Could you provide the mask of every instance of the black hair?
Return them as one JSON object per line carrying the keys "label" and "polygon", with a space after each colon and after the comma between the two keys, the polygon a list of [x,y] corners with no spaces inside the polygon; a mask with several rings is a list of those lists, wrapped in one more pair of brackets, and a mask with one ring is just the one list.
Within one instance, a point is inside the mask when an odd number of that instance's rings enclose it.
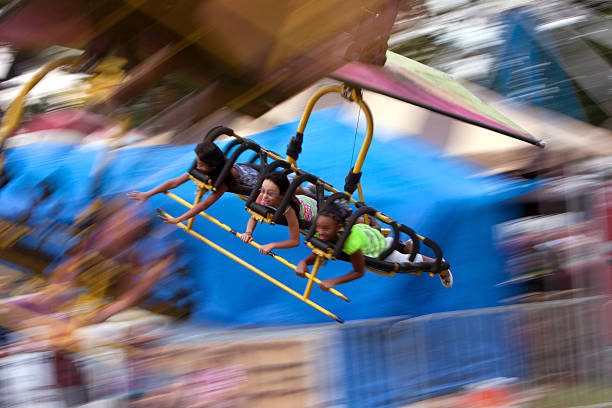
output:
{"label": "black hair", "polygon": [[[282,172],[278,171],[273,172],[269,173],[264,177],[264,180],[269,180],[275,184],[279,189],[279,193],[283,195],[286,193],[290,185],[290,183],[286,175]],[[299,214],[300,206],[294,194],[290,199],[289,204],[294,210],[299,219]]]}
{"label": "black hair", "polygon": [[278,171],[268,173],[263,180],[269,180],[273,182],[279,189],[280,194],[285,194],[288,189],[290,184],[288,179],[286,175]]}
{"label": "black hair", "polygon": [[345,211],[334,202],[333,203],[329,203],[323,206],[323,208],[319,211],[318,216],[326,216],[331,218],[339,224],[344,224],[345,218]]}
{"label": "black hair", "polygon": [[199,160],[213,167],[213,170],[207,174],[215,182],[223,169],[226,162],[226,157],[218,146],[212,142],[205,140],[197,145],[194,150]]}

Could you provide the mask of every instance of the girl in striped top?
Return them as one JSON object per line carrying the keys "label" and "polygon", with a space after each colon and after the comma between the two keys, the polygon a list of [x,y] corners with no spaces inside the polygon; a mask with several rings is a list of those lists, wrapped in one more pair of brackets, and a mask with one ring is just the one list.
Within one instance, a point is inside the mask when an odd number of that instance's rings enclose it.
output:
{"label": "girl in striped top", "polygon": [[[290,238],[287,240],[262,245],[259,250],[262,254],[267,255],[274,249],[285,249],[297,247],[300,243],[299,220],[308,221],[313,220],[316,215],[317,209],[317,203],[315,199],[304,195],[296,195],[290,200],[290,204],[286,209],[284,215],[288,224]],[[273,172],[264,179],[261,189],[256,201],[258,204],[275,208],[279,206],[290,185],[287,177],[282,172]],[[246,231],[240,236],[243,242],[248,243],[253,239],[252,234],[258,222],[252,217],[248,220]]]}

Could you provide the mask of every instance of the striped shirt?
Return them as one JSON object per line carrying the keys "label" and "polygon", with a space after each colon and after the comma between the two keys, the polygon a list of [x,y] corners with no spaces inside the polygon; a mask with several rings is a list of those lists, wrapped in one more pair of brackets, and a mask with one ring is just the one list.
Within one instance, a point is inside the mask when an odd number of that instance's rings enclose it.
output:
{"label": "striped shirt", "polygon": [[[313,220],[317,213],[317,201],[309,196],[303,195],[296,195],[295,197],[298,203],[299,208],[299,212],[297,215],[298,219],[309,222]],[[293,207],[287,206],[283,215],[286,215],[288,211]],[[260,204],[264,205],[263,202]]]}
{"label": "striped shirt", "polygon": [[312,221],[316,215],[317,211],[317,201],[309,196],[303,195],[297,195],[296,198],[299,204],[299,211],[298,218],[305,221]]}

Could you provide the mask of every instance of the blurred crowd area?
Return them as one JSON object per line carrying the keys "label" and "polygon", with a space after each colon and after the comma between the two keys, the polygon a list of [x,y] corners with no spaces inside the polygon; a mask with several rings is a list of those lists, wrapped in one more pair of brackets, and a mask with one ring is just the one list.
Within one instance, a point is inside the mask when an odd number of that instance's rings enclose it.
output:
{"label": "blurred crowd area", "polygon": [[524,294],[512,299],[518,301],[550,300],[556,297],[611,294],[611,288],[612,197],[612,160],[608,157],[595,160],[584,160],[577,163],[560,166],[555,175],[544,178],[537,191],[521,198],[524,208],[525,217],[506,222],[497,226],[495,235],[498,247],[506,257],[506,269],[509,279],[501,285],[518,285]]}
{"label": "blurred crowd area", "polygon": [[[508,279],[498,285],[516,287],[517,296],[507,299],[509,303],[543,301],[581,296],[608,294],[612,291],[612,260],[611,256],[612,228],[612,157],[609,150],[612,143],[610,136],[612,108],[611,89],[612,42],[611,3],[604,1],[578,1],[560,0],[541,2],[529,0],[513,1],[432,1],[403,2],[389,42],[390,49],[462,79],[478,84],[497,93],[498,108],[517,106],[524,112],[534,110],[531,123],[515,119],[547,142],[546,150],[527,160],[530,153],[519,151],[523,164],[510,148],[465,155],[507,176],[538,181],[537,190],[519,199],[523,216],[495,227],[496,246],[506,259],[505,264]],[[571,127],[563,118],[571,118],[596,126],[590,130]],[[562,135],[577,141],[572,147],[565,145]],[[558,116],[550,116],[544,111],[555,112]],[[514,119],[512,111],[506,111],[507,116]],[[590,137],[600,133],[602,138]]]}
{"label": "blurred crowd area", "polygon": [[[223,330],[179,320],[188,317],[194,300],[193,284],[182,270],[183,256],[166,231],[148,231],[143,238],[164,250],[140,249],[140,236],[127,243],[131,229],[145,228],[115,219],[113,228],[129,230],[107,234],[106,240],[141,255],[143,265],[160,265],[154,291],[136,309],[117,302],[143,276],[127,273],[112,286],[112,293],[104,293],[109,286],[105,281],[93,297],[77,288],[82,282],[62,281],[70,286],[50,287],[34,253],[19,253],[31,258],[32,272],[0,264],[1,317],[4,328],[0,335],[0,407],[334,407],[490,407],[522,407],[527,408],[605,406],[612,401],[612,342],[610,294],[612,290],[612,158],[595,144],[578,155],[575,145],[555,148],[556,121],[545,118],[551,154],[502,175],[534,183],[532,192],[520,198],[521,217],[494,226],[495,248],[504,255],[507,279],[497,285],[514,288],[516,294],[495,308],[355,322],[345,325]],[[403,1],[389,43],[390,49],[498,92],[504,103],[532,104],[610,130],[610,116],[610,1]],[[68,89],[45,88],[30,99],[25,118],[62,107],[81,107],[124,79],[124,60],[112,59],[89,75],[61,79]],[[132,126],[139,126],[191,93],[192,87],[184,78],[168,76],[113,114],[130,116]],[[37,220],[36,228],[28,227],[28,211],[18,227],[0,220],[0,252],[32,233],[46,246],[45,235],[63,230],[74,251],[66,254],[84,262],[78,242],[87,245],[87,238],[72,241],[72,226],[51,219]],[[14,98],[25,73],[54,57],[72,52],[55,46],[37,54],[16,53],[8,46],[3,56],[11,63],[0,96],[3,108]],[[96,237],[89,228],[113,219],[107,212],[94,224],[82,223],[82,237]],[[491,161],[501,165],[512,154],[501,151]],[[507,45],[508,38],[519,38],[517,49]],[[87,131],[107,125],[102,120],[87,127]],[[101,264],[92,263],[88,269],[93,277]],[[120,307],[109,320],[103,311]],[[49,214],[65,209],[49,208]],[[598,143],[605,144],[606,132]]]}
{"label": "blurred crowd area", "polygon": [[[609,37],[611,8],[609,1],[571,0],[558,0],[543,2],[535,0],[398,0],[398,11],[388,43],[389,49],[447,73],[457,79],[473,82],[500,93],[507,103],[520,102],[548,108],[589,123],[611,129],[610,118],[612,111],[608,92],[612,80],[609,76],[612,47]],[[67,74],[56,72],[35,90],[29,99],[26,115],[63,107],[88,105],[92,98],[106,95],[112,86],[125,80],[125,71],[132,68],[128,59],[116,56],[91,69],[89,73]],[[194,89],[194,81],[171,73],[113,111],[118,115],[129,113],[133,125],[156,129],[155,118],[169,107],[189,96]],[[17,93],[16,88],[26,80],[44,63],[56,58],[77,55],[78,51],[65,47],[52,46],[37,50],[19,50],[5,43],[0,50],[0,76],[4,79],[0,87],[0,106],[5,108]],[[175,142],[186,143],[192,140],[177,138]]]}
{"label": "blurred crowd area", "polygon": [[507,103],[523,102],[553,110],[589,123],[611,129],[612,106],[609,91],[612,80],[609,75],[612,55],[612,44],[610,37],[612,8],[609,1],[558,0],[543,2],[535,0],[503,1],[487,0],[430,0],[422,2],[403,1],[389,43],[390,49],[445,72],[455,77],[477,83],[501,94]]}
{"label": "blurred crowd area", "polygon": [[611,367],[605,298],[593,296],[584,298],[480,310],[452,312],[415,318],[401,317],[354,322],[345,325],[221,330],[190,324],[177,324],[166,317],[140,311],[122,312],[104,323],[77,329],[69,343],[54,346],[42,336],[43,326],[28,329],[39,331],[38,341],[29,333],[10,333],[10,345],[0,349],[0,405],[7,407],[297,407],[399,407],[403,408],[500,407],[544,408],[603,406],[612,399]]}

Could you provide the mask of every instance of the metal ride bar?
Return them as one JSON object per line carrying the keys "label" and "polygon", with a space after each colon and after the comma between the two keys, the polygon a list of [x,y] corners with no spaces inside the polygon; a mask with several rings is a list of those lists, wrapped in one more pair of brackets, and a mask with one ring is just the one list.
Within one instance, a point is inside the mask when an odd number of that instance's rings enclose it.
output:
{"label": "metal ride bar", "polygon": [[[361,170],[373,136],[374,127],[372,114],[370,108],[363,100],[361,93],[355,89],[346,87],[345,85],[332,85],[318,90],[309,100],[304,111],[297,130],[297,134],[303,135],[309,118],[315,105],[320,98],[329,93],[338,93],[350,101],[356,102],[364,113],[367,123],[367,131],[359,153],[354,166],[350,171],[349,176],[353,175],[359,180]],[[356,185],[358,192],[359,199],[362,203],[365,201],[360,181],[357,181]],[[288,155],[286,161],[296,166],[296,159]],[[350,197],[353,193],[345,190],[345,194]],[[369,218],[364,216],[367,223]],[[354,204],[353,199],[349,201]]]}
{"label": "metal ride bar", "polygon": [[[333,255],[333,251],[326,252],[316,247],[309,242],[305,242],[307,246],[312,249],[312,251],[317,257],[315,261],[315,265],[313,268],[312,274],[316,276],[316,273],[323,260],[333,260],[337,259]],[[368,266],[365,266],[365,269],[376,274],[384,276],[391,277],[395,276],[396,270],[387,272],[374,269]],[[403,272],[411,275],[420,276],[425,271],[411,271],[409,272]],[[428,273],[431,278],[436,274],[430,272]],[[333,292],[333,288],[329,290]]]}
{"label": "metal ride bar", "polygon": [[[206,184],[191,175],[189,175],[190,178],[199,189],[202,190],[202,196],[204,192],[205,191],[215,191],[215,189],[210,182]],[[246,202],[249,198],[239,193],[232,193],[242,200]],[[196,198],[196,201],[194,205],[198,203],[199,203],[199,199]],[[200,199],[201,201],[201,197],[200,195]]]}
{"label": "metal ride bar", "polygon": [[[372,136],[372,124],[371,114],[366,104],[362,101],[364,111],[367,112],[366,116],[368,118],[368,134],[361,149],[358,159],[359,163],[358,169],[360,169],[365,158]],[[260,146],[261,151],[270,159],[284,161],[290,163],[292,171],[305,171],[297,167],[295,161],[290,156],[286,159],[271,151]],[[325,190],[331,193],[338,193],[341,192],[332,186],[318,179],[317,183],[321,185]],[[206,184],[192,176],[189,177],[198,185],[196,186],[209,190],[214,190],[211,184]],[[269,220],[247,209],[247,211],[256,217],[259,222],[263,222],[270,223]],[[376,217],[386,223],[390,218],[379,212]],[[248,139],[235,133],[227,136],[243,141]],[[358,183],[359,198],[362,203],[364,200],[361,185],[362,184]],[[358,204],[359,202],[349,196],[347,201],[353,204]],[[338,86],[332,86],[333,90],[328,90],[327,93],[337,91]],[[246,201],[245,197],[239,195],[240,198]]]}
{"label": "metal ride bar", "polygon": [[[208,220],[225,230],[240,238],[242,234],[232,229],[232,228],[213,217],[203,212],[198,213]],[[193,205],[192,205],[180,197],[172,193],[166,192],[165,194],[181,204],[189,208],[193,208]],[[294,270],[296,269],[296,266],[283,258],[273,253],[269,253],[273,258]],[[351,302],[349,298],[340,292],[333,288],[329,291],[347,302]],[[253,241],[248,243],[258,249],[262,246],[261,245]],[[319,284],[322,282],[315,277],[312,277],[315,283]],[[311,275],[312,274],[306,273],[306,277],[310,279]],[[304,297],[308,298],[309,296],[305,294]],[[188,224],[188,228],[191,229],[189,226]]]}
{"label": "metal ride bar", "polygon": [[[264,222],[271,225],[274,225],[273,218],[274,217],[269,215],[265,217],[264,217],[260,214],[254,211],[247,207],[245,209],[256,221],[260,223],[264,223]],[[300,228],[299,227],[299,232],[304,235],[307,235],[308,231],[304,229]],[[243,200],[247,200],[244,196],[240,196]]]}
{"label": "metal ride bar", "polygon": [[[291,160],[282,158],[277,154],[262,147],[261,151],[268,157],[275,160],[285,161],[291,164],[292,170],[297,171],[305,171],[295,166],[295,162],[291,163]],[[321,185],[325,190],[331,193],[338,193],[341,192],[332,186],[320,180],[317,183]],[[387,223],[392,222],[391,218],[381,212],[377,212],[374,216],[381,221]],[[210,186],[203,183],[192,176],[190,178],[195,182],[198,187],[210,190]],[[248,212],[256,217],[259,222],[264,222],[269,223],[270,220],[260,216],[258,214],[247,209]],[[358,185],[359,199],[363,202],[364,200],[360,182]],[[353,204],[360,204],[357,200],[349,197],[347,201]],[[233,137],[239,140],[244,140],[247,138],[234,134],[229,137]],[[361,166],[365,157],[365,153],[363,153],[363,157],[359,166]],[[366,153],[369,146],[369,140],[365,149]],[[246,201],[245,197],[237,194],[242,199]],[[361,156],[364,149],[363,146],[359,155]]]}
{"label": "metal ride bar", "polygon": [[[354,89],[350,89],[350,94],[345,96],[347,88],[343,85],[332,85],[318,90],[309,100],[305,109],[297,130],[298,133],[303,134],[309,118],[316,103],[321,97],[329,93],[338,93],[344,96],[351,101],[356,102],[364,113],[366,117],[367,125],[367,131],[355,164],[352,171],[355,174],[360,172],[371,142],[373,134],[373,119],[371,111],[368,106],[363,100],[360,94]],[[291,157],[287,157],[286,161],[295,166],[296,160]]]}
{"label": "metal ride bar", "polygon": [[[365,269],[371,272],[384,276],[391,277],[395,276],[396,272],[397,271],[392,271],[388,272],[376,270],[367,266],[366,265]],[[421,276],[424,271],[411,271],[407,272],[403,272],[403,273],[417,276]],[[432,277],[436,274],[430,272],[428,273],[430,277]]]}
{"label": "metal ride bar", "polygon": [[[343,323],[342,319],[312,301],[304,296],[301,295],[281,282],[277,280],[228,251],[205,237],[190,229],[183,223],[177,223],[176,226],[182,229],[186,232],[202,241],[214,249],[218,251],[250,270],[304,302],[319,311],[338,322]],[[157,210],[163,215],[170,218],[172,216],[162,210]]]}

